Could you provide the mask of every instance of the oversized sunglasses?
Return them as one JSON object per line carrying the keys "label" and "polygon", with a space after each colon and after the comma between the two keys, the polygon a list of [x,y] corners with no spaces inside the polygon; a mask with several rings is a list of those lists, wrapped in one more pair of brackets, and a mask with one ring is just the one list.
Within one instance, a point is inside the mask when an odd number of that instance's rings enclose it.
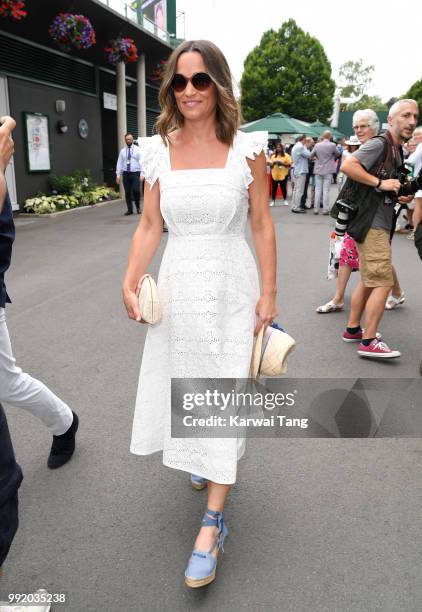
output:
{"label": "oversized sunglasses", "polygon": [[199,72],[194,74],[191,78],[187,79],[184,75],[177,73],[175,74],[172,80],[171,85],[174,91],[179,93],[183,92],[186,88],[189,82],[191,82],[194,88],[198,91],[204,91],[208,89],[212,83],[211,77],[207,73]]}

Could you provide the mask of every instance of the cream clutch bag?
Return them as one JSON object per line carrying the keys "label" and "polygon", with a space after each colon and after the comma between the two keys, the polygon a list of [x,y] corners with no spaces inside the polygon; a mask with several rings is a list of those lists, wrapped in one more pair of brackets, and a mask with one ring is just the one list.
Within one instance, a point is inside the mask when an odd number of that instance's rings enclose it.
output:
{"label": "cream clutch bag", "polygon": [[139,306],[142,318],[146,322],[150,324],[158,323],[161,319],[162,314],[158,294],[157,286],[153,278],[149,274],[145,274],[139,280],[136,292],[139,302]]}

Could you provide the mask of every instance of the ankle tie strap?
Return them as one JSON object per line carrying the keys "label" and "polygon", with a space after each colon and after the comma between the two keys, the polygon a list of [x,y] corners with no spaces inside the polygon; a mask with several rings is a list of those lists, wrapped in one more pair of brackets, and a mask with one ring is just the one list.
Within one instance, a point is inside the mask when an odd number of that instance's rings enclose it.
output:
{"label": "ankle tie strap", "polygon": [[217,526],[220,530],[220,525],[223,520],[223,513],[219,511],[215,511],[213,510],[207,509],[204,514],[203,518],[202,519],[202,524],[205,526]]}
{"label": "ankle tie strap", "polygon": [[213,510],[207,509],[202,520],[202,526],[215,526],[218,528],[217,543],[216,541],[217,546],[221,546],[222,551],[224,552],[223,544],[224,538],[224,521],[222,512]]}

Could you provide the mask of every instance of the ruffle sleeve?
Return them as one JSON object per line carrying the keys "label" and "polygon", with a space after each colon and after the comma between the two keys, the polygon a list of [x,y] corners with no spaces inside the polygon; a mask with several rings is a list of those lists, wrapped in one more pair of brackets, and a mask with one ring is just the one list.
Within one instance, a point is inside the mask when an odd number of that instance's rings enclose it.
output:
{"label": "ruffle sleeve", "polygon": [[253,160],[266,148],[268,140],[268,131],[258,131],[247,133],[238,130],[236,140],[236,145],[239,151],[246,157]]}
{"label": "ruffle sleeve", "polygon": [[235,139],[234,148],[241,157],[243,162],[245,186],[248,187],[253,181],[253,176],[250,168],[246,160],[246,158],[253,160],[264,150],[266,149],[268,142],[268,131],[258,131],[247,133],[240,131],[238,131]]}
{"label": "ruffle sleeve", "polygon": [[138,144],[140,151],[140,161],[143,175],[151,188],[159,177],[160,170],[160,166],[165,148],[162,138],[158,134],[150,137],[138,137]]}

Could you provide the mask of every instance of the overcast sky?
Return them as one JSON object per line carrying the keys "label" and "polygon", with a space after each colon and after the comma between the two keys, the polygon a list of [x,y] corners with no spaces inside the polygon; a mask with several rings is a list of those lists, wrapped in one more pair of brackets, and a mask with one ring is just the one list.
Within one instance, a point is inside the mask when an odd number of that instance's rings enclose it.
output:
{"label": "overcast sky", "polygon": [[[333,79],[337,79],[339,66],[346,61],[363,58],[365,65],[373,64],[375,69],[371,94],[378,94],[385,101],[392,97],[401,95],[417,80],[422,79],[422,49],[421,38],[422,0],[413,0],[403,3],[391,0],[355,0],[342,2],[331,0],[295,0],[288,2],[284,0],[177,0],[177,10],[185,12],[186,39],[203,38],[211,40],[219,46],[227,58],[235,79],[239,81],[243,71],[243,63],[247,55],[259,42],[263,33],[272,28],[277,30],[285,20],[293,18],[302,29],[319,39],[331,63]],[[180,17],[177,23],[182,24]]]}

